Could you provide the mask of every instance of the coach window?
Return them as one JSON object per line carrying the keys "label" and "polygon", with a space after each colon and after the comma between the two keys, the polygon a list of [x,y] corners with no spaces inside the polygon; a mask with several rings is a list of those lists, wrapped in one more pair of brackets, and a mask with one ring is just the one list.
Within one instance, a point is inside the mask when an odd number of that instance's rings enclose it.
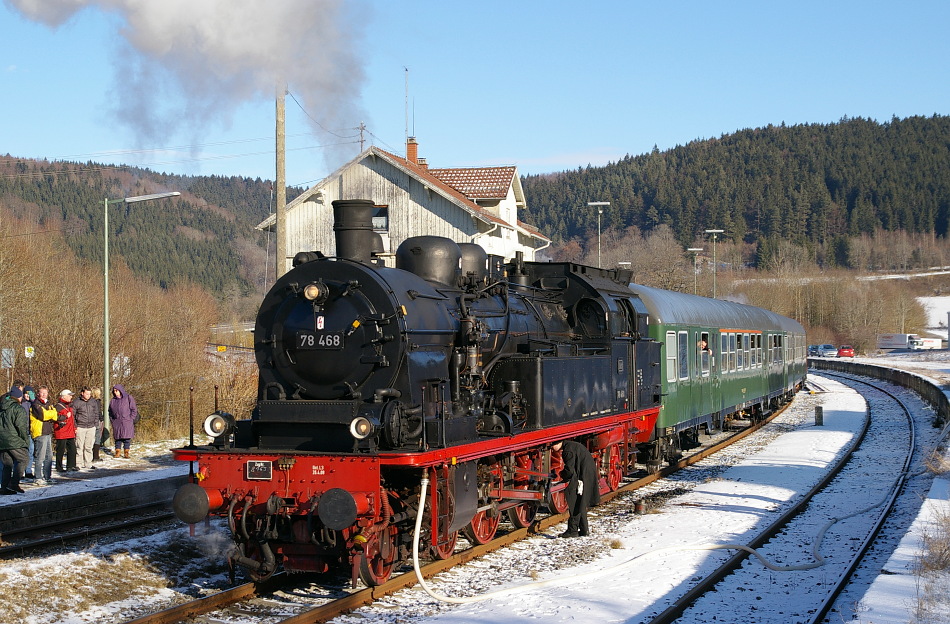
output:
{"label": "coach window", "polygon": [[744,352],[742,347],[743,335],[738,333],[737,338],[737,369],[741,370],[745,368],[746,364],[744,356]]}
{"label": "coach window", "polygon": [[720,370],[724,373],[729,371],[729,341],[727,333],[720,333],[721,340],[720,357]]}
{"label": "coach window", "polygon": [[688,332],[679,332],[678,339],[678,349],[679,379],[684,380],[689,378],[688,353],[689,349]]}
{"label": "coach window", "polygon": [[753,363],[752,358],[750,351],[750,334],[745,333],[747,334],[743,334],[743,350],[745,354],[745,364],[746,368],[751,368]]}
{"label": "coach window", "polygon": [[700,353],[700,369],[701,375],[705,377],[709,375],[711,354],[711,347],[709,341],[709,332],[702,332],[700,335],[699,347]]}
{"label": "coach window", "polygon": [[737,370],[737,337],[735,333],[729,333],[730,345],[730,370],[735,371]]}
{"label": "coach window", "polygon": [[676,338],[676,332],[666,332],[666,339],[665,343],[666,353],[667,377],[667,382],[675,382],[677,377]]}

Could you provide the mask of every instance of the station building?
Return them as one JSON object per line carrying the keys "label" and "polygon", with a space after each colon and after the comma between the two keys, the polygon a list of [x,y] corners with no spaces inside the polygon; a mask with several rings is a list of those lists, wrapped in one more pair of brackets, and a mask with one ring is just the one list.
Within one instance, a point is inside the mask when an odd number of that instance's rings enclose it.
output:
{"label": "station building", "polygon": [[[293,255],[301,251],[320,251],[329,256],[335,255],[332,202],[339,199],[368,199],[375,202],[374,229],[382,236],[386,266],[394,266],[393,253],[402,241],[412,236],[427,235],[443,236],[459,242],[478,243],[490,254],[509,259],[520,251],[526,260],[535,260],[537,253],[552,242],[537,229],[519,220],[517,213],[525,208],[526,203],[517,168],[513,166],[454,168],[430,168],[424,159],[418,157],[418,143],[411,136],[407,143],[406,156],[400,156],[372,146],[287,204],[285,238],[288,257],[282,259],[285,271],[290,269]],[[273,214],[256,227],[262,230],[273,231],[276,218]]]}

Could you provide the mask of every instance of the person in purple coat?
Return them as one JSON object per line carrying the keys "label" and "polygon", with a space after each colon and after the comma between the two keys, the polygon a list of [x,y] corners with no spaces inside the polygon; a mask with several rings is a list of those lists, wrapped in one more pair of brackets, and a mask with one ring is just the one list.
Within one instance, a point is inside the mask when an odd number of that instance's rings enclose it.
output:
{"label": "person in purple coat", "polygon": [[135,400],[125,389],[123,385],[117,384],[112,387],[113,395],[109,404],[109,414],[112,425],[112,434],[115,441],[115,457],[130,458],[131,439],[134,437],[135,425],[138,420],[138,413]]}

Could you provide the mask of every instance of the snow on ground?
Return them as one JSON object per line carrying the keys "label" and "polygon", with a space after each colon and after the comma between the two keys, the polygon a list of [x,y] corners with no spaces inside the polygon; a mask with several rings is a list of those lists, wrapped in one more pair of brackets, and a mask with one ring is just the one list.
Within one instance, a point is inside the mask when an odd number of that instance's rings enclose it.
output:
{"label": "snow on ground", "polygon": [[[768,517],[816,480],[823,469],[851,440],[864,419],[865,405],[859,394],[835,382],[823,380],[834,391],[818,395],[798,395],[798,420],[777,425],[789,430],[768,444],[752,450],[746,458],[684,491],[654,513],[593,521],[593,536],[571,540],[557,540],[557,528],[467,566],[476,572],[450,571],[431,581],[436,590],[456,597],[527,585],[536,580],[552,581],[547,587],[527,586],[514,593],[455,608],[436,601],[418,588],[406,590],[373,607],[337,619],[338,624],[361,622],[498,623],[636,622],[657,611],[695,577],[717,566],[732,551],[664,550],[713,543],[740,542]],[[221,554],[228,544],[225,529],[218,523],[209,537],[190,539],[187,527],[132,537],[118,544],[91,544],[60,555],[0,562],[0,612],[5,622],[82,624],[120,621],[221,586]],[[916,572],[923,534],[933,530],[935,517],[950,517],[950,479],[942,475],[934,480],[930,498],[880,576],[861,600],[862,612],[853,623],[894,624],[914,621],[915,597],[924,592],[923,581],[942,587],[948,583],[946,574],[922,580]],[[0,504],[13,504],[20,498],[75,492],[186,472],[187,464],[175,466],[166,450],[182,443],[169,442],[139,448],[140,458],[131,462],[143,469],[112,474],[110,470],[82,473],[84,479],[33,489],[19,497],[0,497]],[[202,583],[181,579],[187,562],[176,563],[173,559],[200,547],[216,550]],[[755,604],[755,591],[733,591],[737,607]],[[816,428],[809,417],[817,403],[823,405],[825,426]],[[104,466],[118,471],[132,467],[121,460],[108,458]],[[41,596],[73,593],[72,600],[40,601]],[[800,557],[807,560],[812,545],[802,543]],[[939,365],[950,377],[950,356]],[[38,595],[33,588],[42,586],[48,590]],[[763,580],[775,574],[763,570]],[[731,621],[728,612],[719,621]]]}
{"label": "snow on ground", "polygon": [[927,325],[928,330],[927,335],[948,339],[948,313],[950,313],[950,297],[942,296],[935,297],[918,297],[917,300],[924,308],[928,318]]}
{"label": "snow on ground", "polygon": [[[915,521],[862,600],[860,618],[854,622],[892,623],[899,624],[917,621],[948,622],[950,617],[945,599],[941,604],[934,600],[931,595],[938,593],[945,597],[950,586],[950,577],[946,574],[922,574],[919,568],[919,557],[924,536],[946,528],[946,520],[950,515],[950,480],[945,476],[934,479],[931,489]],[[920,612],[929,613],[928,617],[914,619],[913,615]]]}
{"label": "snow on ground", "polygon": [[[693,578],[711,572],[735,551],[692,549],[707,544],[744,543],[769,518],[821,478],[827,465],[849,445],[865,421],[865,402],[857,393],[830,380],[833,391],[822,396],[825,427],[815,427],[811,422],[798,426],[718,476],[669,501],[659,512],[635,517],[608,534],[597,534],[597,522],[592,527],[593,536],[579,539],[612,544],[605,555],[577,568],[538,572],[540,580],[560,579],[551,585],[533,586],[531,578],[511,578],[505,586],[517,588],[515,592],[443,611],[432,617],[413,617],[414,622],[468,624],[544,622],[548,624],[575,622],[639,622],[666,608],[673,598],[683,593]],[[452,577],[464,573],[454,572],[433,583],[448,594],[464,592],[465,583],[453,582]],[[736,592],[736,612],[755,605],[755,592]],[[434,602],[419,589],[411,589],[400,602]],[[341,618],[339,622],[365,621],[371,617],[359,613]],[[561,541],[549,541],[548,548],[574,547]],[[808,559],[810,545],[805,544],[801,555]],[[721,614],[721,621],[729,621],[730,614]]]}
{"label": "snow on ground", "polygon": [[36,486],[28,479],[21,484],[26,493],[12,496],[0,496],[0,506],[39,500],[46,497],[52,497],[90,492],[99,489],[132,484],[143,481],[166,478],[188,474],[188,463],[173,460],[169,451],[172,448],[187,445],[187,440],[176,440],[133,445],[131,460],[115,458],[105,452],[101,453],[102,462],[93,463],[97,469],[59,475],[56,470],[54,452],[53,469],[53,484],[44,486]]}

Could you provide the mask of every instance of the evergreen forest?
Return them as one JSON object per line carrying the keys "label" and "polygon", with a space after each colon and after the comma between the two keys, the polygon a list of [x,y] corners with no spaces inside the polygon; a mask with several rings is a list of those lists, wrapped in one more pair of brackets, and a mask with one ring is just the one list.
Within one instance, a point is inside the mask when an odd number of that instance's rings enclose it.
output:
{"label": "evergreen forest", "polygon": [[[617,163],[522,178],[528,206],[520,219],[535,225],[555,242],[544,252],[549,258],[612,266],[630,263],[635,282],[712,296],[709,273],[718,274],[722,288],[717,296],[734,296],[797,318],[827,340],[869,344],[875,331],[914,331],[921,314],[902,314],[898,324],[889,313],[874,319],[837,321],[848,302],[817,306],[803,297],[790,309],[788,297],[774,301],[752,293],[751,272],[784,278],[834,270],[841,280],[855,272],[898,271],[950,265],[950,117],[935,115],[878,121],[849,117],[832,124],[781,125],[750,129],[622,159]],[[24,159],[0,155],[0,228],[4,237],[39,236],[68,251],[88,267],[102,266],[103,200],[177,190],[183,194],[175,199],[110,206],[110,262],[126,265],[132,274],[166,290],[191,284],[203,287],[240,319],[251,319],[273,272],[273,244],[254,227],[272,210],[272,182],[241,177],[172,175],[131,167]],[[598,237],[598,213],[586,203],[608,200]],[[707,229],[723,230],[711,258]],[[870,306],[882,289],[869,287]],[[289,188],[288,201],[304,189]],[[929,294],[943,294],[938,283]]]}
{"label": "evergreen forest", "polygon": [[[0,156],[0,217],[20,224],[25,231],[8,233],[14,235],[36,235],[50,238],[68,246],[80,260],[102,265],[104,200],[171,191],[181,191],[181,197],[140,203],[116,203],[110,205],[110,262],[124,261],[134,273],[163,288],[192,283],[203,287],[221,298],[247,296],[262,289],[266,242],[263,234],[253,227],[267,216],[273,203],[271,181],[238,177],[169,175],[130,167],[117,167],[95,163],[51,162]],[[288,200],[296,196],[301,189],[288,189]]]}
{"label": "evergreen forest", "polygon": [[615,163],[550,174],[526,176],[522,179],[529,211],[523,217],[561,245],[576,241],[584,248],[597,231],[597,210],[587,206],[588,201],[610,201],[601,218],[603,231],[621,232],[633,228],[645,234],[665,225],[685,249],[704,239],[704,229],[723,229],[722,239],[750,248],[748,263],[766,269],[782,242],[800,247],[817,266],[872,270],[889,267],[874,266],[874,256],[852,250],[854,240],[891,231],[946,239],[950,225],[950,116],[892,118],[884,123],[862,118],[844,118],[833,124],[778,125],[746,130],[643,155],[627,156]]}

